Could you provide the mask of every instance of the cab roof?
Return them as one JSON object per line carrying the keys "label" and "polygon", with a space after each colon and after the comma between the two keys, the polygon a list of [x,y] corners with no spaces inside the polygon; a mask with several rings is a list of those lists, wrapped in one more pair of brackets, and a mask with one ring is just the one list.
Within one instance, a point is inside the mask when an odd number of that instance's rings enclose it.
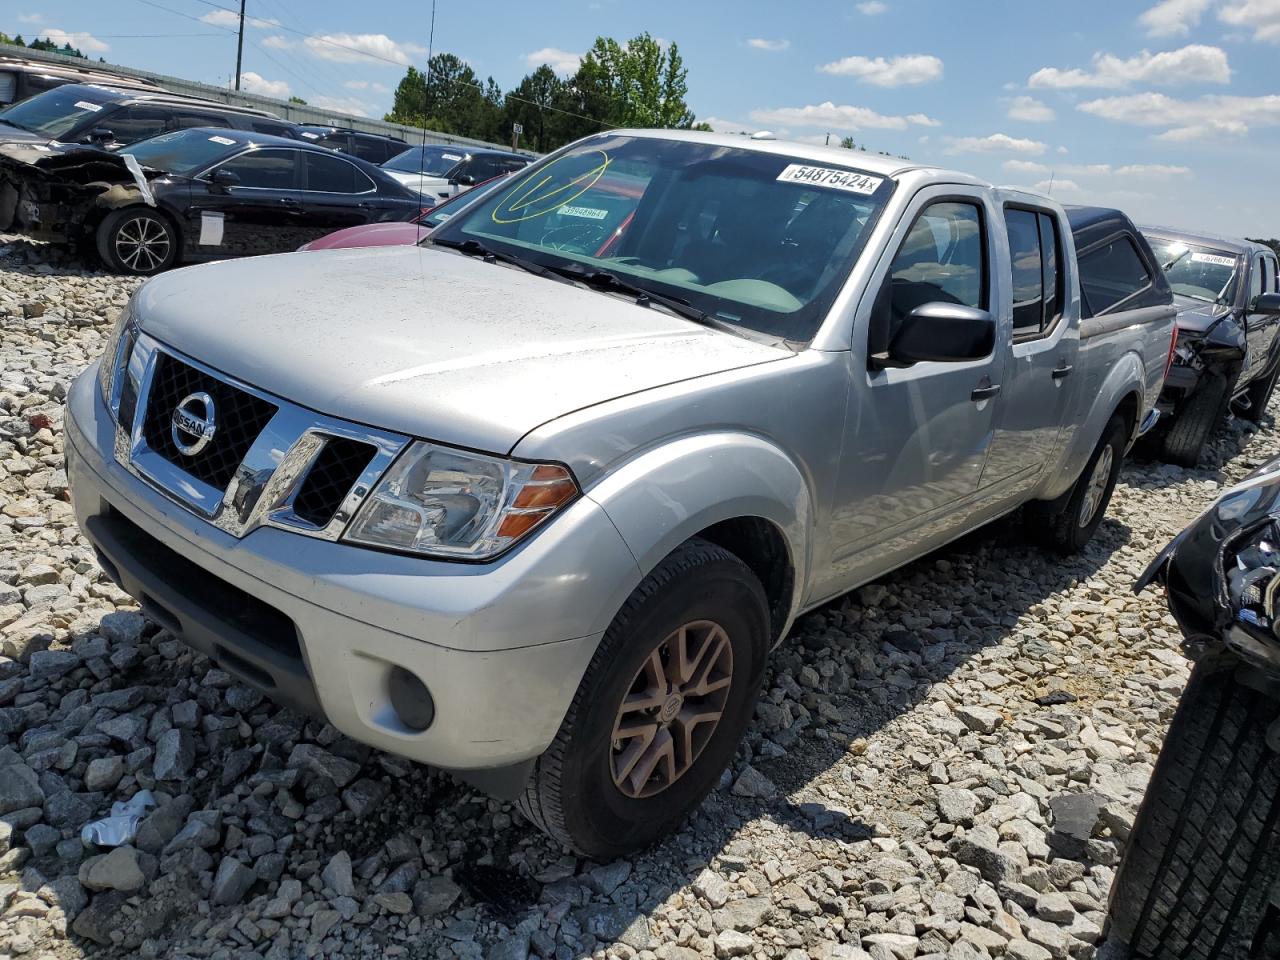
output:
{"label": "cab roof", "polygon": [[1222,249],[1240,255],[1249,255],[1262,252],[1273,252],[1270,247],[1241,238],[1226,237],[1206,232],[1190,231],[1178,228],[1154,225],[1143,225],[1138,227],[1144,235]]}
{"label": "cab roof", "polygon": [[119,86],[113,86],[109,81],[91,83],[67,84],[53,89],[62,93],[81,91],[105,103],[147,103],[185,105],[193,105],[284,122],[280,117],[267,111],[216,100],[171,93],[167,91]]}

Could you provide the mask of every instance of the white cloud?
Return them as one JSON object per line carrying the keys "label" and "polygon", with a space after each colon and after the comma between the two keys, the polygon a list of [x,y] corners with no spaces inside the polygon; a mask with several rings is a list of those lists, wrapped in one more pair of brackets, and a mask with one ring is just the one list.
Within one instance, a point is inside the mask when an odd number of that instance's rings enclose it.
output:
{"label": "white cloud", "polygon": [[1111,54],[1099,52],[1093,56],[1093,70],[1045,67],[1032,74],[1027,83],[1033,88],[1071,89],[1076,88],[1122,88],[1135,83],[1154,85],[1174,85],[1192,83],[1229,83],[1231,72],[1226,52],[1220,48],[1197,43],[1174,50],[1153,54],[1145,50],[1128,59],[1121,59]]}
{"label": "white cloud", "polygon": [[905,129],[910,125],[937,126],[940,122],[922,114],[912,114],[905,116],[887,116],[865,107],[835,104],[829,101],[818,105],[754,110],[750,114],[752,120],[759,124],[766,125],[806,127],[829,127],[846,131],[865,129]]}
{"label": "white cloud", "polygon": [[828,74],[854,77],[877,86],[888,87],[919,84],[938,79],[943,75],[943,61],[936,56],[919,54],[894,57],[888,60],[882,57],[870,58],[859,56],[850,56],[818,67],[819,71]]}
{"label": "white cloud", "polygon": [[377,112],[374,107],[355,97],[335,97],[321,95],[310,97],[308,103],[321,109],[360,116],[370,116]]}
{"label": "white cloud", "polygon": [[348,63],[357,62],[364,63],[371,59],[403,66],[407,66],[424,60],[427,49],[411,42],[398,42],[383,34],[361,34],[335,33],[308,37],[303,40],[303,47],[315,57],[336,62]]}
{"label": "white cloud", "polygon": [[37,12],[38,13],[26,14],[19,14],[18,17],[19,22],[27,24],[37,24],[43,22],[43,15]]}
{"label": "white cloud", "polygon": [[262,44],[264,47],[274,49],[288,49],[294,46],[294,42],[283,36],[279,35],[270,35],[263,39]]}
{"label": "white cloud", "polygon": [[554,47],[546,47],[532,52],[524,56],[525,64],[531,68],[536,68],[544,64],[550,65],[556,73],[561,75],[572,74],[577,71],[582,58],[582,54],[565,51]]}
{"label": "white cloud", "polygon": [[289,84],[284,80],[274,81],[268,80],[257,73],[252,71],[244,71],[241,76],[243,89],[250,93],[281,99],[287,99],[291,92]]}
{"label": "white cloud", "polygon": [[1208,95],[1192,100],[1179,100],[1160,93],[1148,92],[1139,94],[1102,98],[1081,103],[1077,108],[1086,113],[1116,122],[1141,127],[1166,128],[1157,139],[1178,142],[1220,136],[1243,136],[1255,127],[1271,127],[1280,125],[1280,95],[1246,96]]}
{"label": "white cloud", "polygon": [[1239,2],[1227,2],[1218,11],[1218,18],[1229,25],[1253,29],[1255,40],[1273,43],[1280,43],[1280,0],[1239,0]]}
{"label": "white cloud", "polygon": [[1007,113],[1009,119],[1027,122],[1052,122],[1055,118],[1055,113],[1051,107],[1031,96],[1018,96],[1010,100]]}
{"label": "white cloud", "polygon": [[1042,153],[1047,149],[1047,145],[1041,142],[1024,138],[1015,138],[1003,133],[995,133],[985,137],[972,137],[948,138],[948,153],[995,152],[1011,152],[1037,155]]}
{"label": "white cloud", "polygon": [[869,16],[879,15],[885,13],[888,9],[888,5],[880,0],[867,0],[856,5],[857,9],[863,14]]}
{"label": "white cloud", "polygon": [[1052,195],[1053,192],[1078,194],[1084,192],[1079,184],[1071,179],[1059,179],[1055,177],[1037,182],[1033,187],[1033,192]]}
{"label": "white cloud", "polygon": [[1003,169],[1008,173],[1044,176],[1052,173],[1070,176],[1101,177],[1135,177],[1149,179],[1167,179],[1191,174],[1190,168],[1163,164],[1132,164],[1115,167],[1109,164],[1047,164],[1042,162],[1016,159],[1003,162]]}
{"label": "white cloud", "polygon": [[38,39],[47,39],[59,46],[66,44],[79,49],[83,52],[101,53],[110,49],[108,44],[99,40],[90,33],[86,32],[67,32],[57,28],[40,28]]}
{"label": "white cloud", "polygon": [[[200,22],[219,27],[239,28],[239,14],[229,10],[220,10],[211,11],[199,17]],[[247,25],[261,29],[271,28],[280,26],[280,21],[276,19],[270,19],[246,16],[245,21]]]}
{"label": "white cloud", "polygon": [[746,41],[748,46],[756,49],[773,52],[777,52],[787,50],[790,46],[790,41],[786,39],[777,39],[751,38]]}
{"label": "white cloud", "polygon": [[360,80],[349,80],[344,82],[344,87],[354,90],[369,90],[373,92],[385,94],[391,92],[391,88],[385,84],[374,81]]}
{"label": "white cloud", "polygon": [[1138,16],[1139,23],[1145,28],[1148,35],[1154,37],[1181,36],[1189,35],[1213,0],[1162,0]]}

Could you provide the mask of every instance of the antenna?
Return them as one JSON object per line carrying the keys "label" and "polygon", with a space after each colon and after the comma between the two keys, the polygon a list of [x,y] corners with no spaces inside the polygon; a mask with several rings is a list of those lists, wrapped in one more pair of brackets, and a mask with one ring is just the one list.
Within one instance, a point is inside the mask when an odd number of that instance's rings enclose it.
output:
{"label": "antenna", "polygon": [[424,112],[422,128],[422,141],[420,150],[419,189],[420,196],[426,196],[422,192],[423,182],[425,178],[425,148],[427,141],[427,125],[431,93],[430,89],[433,54],[434,26],[436,11],[436,0],[432,0],[431,16],[429,36],[427,67],[424,78]]}
{"label": "antenna", "polygon": [[1048,187],[1045,194],[1051,196],[1054,183],[1054,179],[1057,171],[1051,171]]}

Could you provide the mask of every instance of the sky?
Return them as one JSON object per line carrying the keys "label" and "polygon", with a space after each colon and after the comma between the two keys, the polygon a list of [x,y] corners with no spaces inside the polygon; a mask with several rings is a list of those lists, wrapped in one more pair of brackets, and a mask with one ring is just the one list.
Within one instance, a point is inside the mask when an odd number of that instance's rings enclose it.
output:
{"label": "sky", "polygon": [[[623,39],[645,32],[677,44],[688,68],[689,103],[698,118],[726,131],[769,129],[780,137],[820,142],[849,135],[866,148],[960,169],[996,182],[1047,191],[1062,202],[1119,206],[1139,220],[1236,235],[1280,237],[1280,0],[1080,0],[1067,4],[1028,0],[733,0],[552,0],[479,4],[442,0],[436,13],[434,50],[454,53],[508,90],[540,62],[568,74],[598,34]],[[363,5],[331,0],[249,0],[242,85],[269,96],[295,95],[330,109],[380,117],[390,108],[392,91],[409,64],[423,66],[430,41],[430,0],[389,0]],[[235,68],[235,0],[7,0],[0,31],[67,39],[94,58],[226,86]]]}

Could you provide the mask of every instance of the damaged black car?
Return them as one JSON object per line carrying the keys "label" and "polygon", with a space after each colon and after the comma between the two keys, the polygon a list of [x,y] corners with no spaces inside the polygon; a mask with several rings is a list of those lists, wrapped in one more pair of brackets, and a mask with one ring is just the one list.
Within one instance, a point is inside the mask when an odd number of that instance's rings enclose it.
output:
{"label": "damaged black car", "polygon": [[1169,728],[1114,883],[1110,907],[1110,935],[1140,960],[1192,957],[1208,959],[1280,957],[1280,460],[1275,460],[1232,488],[1163,550],[1134,587],[1139,592],[1153,582],[1164,584],[1169,608],[1182,631],[1182,650],[1193,662],[1192,674]]}
{"label": "damaged black car", "polygon": [[372,164],[297,140],[219,128],[194,128],[156,136],[113,153],[89,146],[44,151],[32,146],[0,145],[0,230],[25,233],[37,239],[74,243],[118,273],[151,275],[181,263],[288,251],[337,229],[368,223],[409,220],[422,212],[421,198]]}
{"label": "damaged black car", "polygon": [[1185,467],[1198,463],[1205,444],[1229,412],[1255,422],[1261,419],[1280,373],[1280,295],[1277,283],[1277,260],[1273,251],[1260,244],[1157,227],[1143,227],[1143,231],[1163,267],[1179,308],[1175,354],[1160,400],[1161,421],[1148,450],[1159,458]]}

